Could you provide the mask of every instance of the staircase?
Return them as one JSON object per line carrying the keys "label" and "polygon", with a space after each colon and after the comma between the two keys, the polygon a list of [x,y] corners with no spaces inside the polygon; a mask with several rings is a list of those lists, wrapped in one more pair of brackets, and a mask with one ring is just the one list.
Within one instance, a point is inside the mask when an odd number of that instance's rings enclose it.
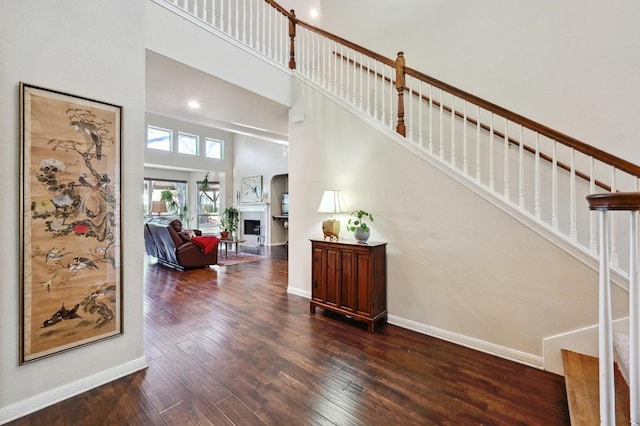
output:
{"label": "staircase", "polygon": [[[562,349],[562,355],[565,372],[565,382],[571,422],[572,426],[588,426],[600,424],[599,398],[598,386],[599,378],[598,358],[593,357]],[[619,369],[615,368],[616,425],[630,425],[630,413],[629,388]]]}
{"label": "staircase", "polygon": [[[303,22],[272,0],[252,0],[248,2],[196,0],[153,0],[175,8],[175,12],[202,25],[209,25],[248,49],[254,50],[276,64],[291,69],[294,77],[317,89],[381,131],[470,189],[594,269],[598,269],[605,240],[599,232],[596,209],[584,209],[584,198],[590,194],[640,191],[640,167],[527,118],[435,79],[409,67],[402,52],[393,60]],[[573,424],[598,424],[598,359],[563,351]],[[605,277],[609,286],[611,282],[625,289],[633,276],[629,224],[624,218],[610,217],[612,231],[606,235],[607,247]],[[628,424],[629,398],[628,393],[616,398],[623,414],[618,414],[618,424]],[[610,328],[601,348],[609,346],[611,335]],[[616,368],[616,390],[625,388],[618,384],[620,373]],[[596,384],[594,388],[584,392],[575,389]],[[592,403],[596,413],[588,418],[586,413],[592,411]],[[601,325],[611,321],[610,312]]]}

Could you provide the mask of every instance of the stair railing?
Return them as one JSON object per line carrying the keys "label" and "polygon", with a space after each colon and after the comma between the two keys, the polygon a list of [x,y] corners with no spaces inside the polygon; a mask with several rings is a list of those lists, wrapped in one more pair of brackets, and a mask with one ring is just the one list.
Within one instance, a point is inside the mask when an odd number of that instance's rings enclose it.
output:
{"label": "stair railing", "polygon": [[640,298],[638,270],[639,261],[638,256],[638,220],[640,208],[640,192],[632,193],[604,193],[594,194],[587,197],[590,209],[598,212],[599,220],[600,260],[599,287],[599,368],[600,416],[602,425],[615,425],[615,407],[613,337],[610,268],[609,264],[611,228],[610,211],[625,211],[629,212],[630,221],[629,226],[630,231],[629,290],[629,363],[630,415],[631,425],[640,425]]}
{"label": "stair railing", "polygon": [[[287,11],[273,0],[153,0],[167,7],[174,6],[192,19],[202,22],[284,66],[295,70],[295,75],[346,105],[367,120],[402,136],[409,146],[443,165],[490,194],[498,202],[505,203],[583,252],[598,255],[596,215],[583,207],[584,197],[595,192],[640,191],[640,167],[569,136],[415,70],[405,65],[406,57],[400,52],[396,59],[390,59],[298,19],[293,11]],[[627,260],[626,226],[615,222],[611,234],[611,266],[626,276]]]}

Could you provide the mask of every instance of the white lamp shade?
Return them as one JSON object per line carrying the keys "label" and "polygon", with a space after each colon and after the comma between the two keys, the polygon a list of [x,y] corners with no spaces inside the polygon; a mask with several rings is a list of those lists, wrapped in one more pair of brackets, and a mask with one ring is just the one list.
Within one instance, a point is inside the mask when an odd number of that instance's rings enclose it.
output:
{"label": "white lamp shade", "polygon": [[162,201],[152,201],[152,205],[151,210],[152,213],[162,213],[167,212],[166,202]]}
{"label": "white lamp shade", "polygon": [[338,213],[345,213],[348,211],[341,192],[340,190],[325,190],[322,197],[318,210],[319,213],[329,213],[333,214]]}

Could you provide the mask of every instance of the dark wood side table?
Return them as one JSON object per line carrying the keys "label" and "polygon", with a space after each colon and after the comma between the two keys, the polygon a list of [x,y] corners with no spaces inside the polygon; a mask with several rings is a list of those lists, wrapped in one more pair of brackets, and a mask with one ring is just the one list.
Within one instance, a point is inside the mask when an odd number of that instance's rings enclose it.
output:
{"label": "dark wood side table", "polygon": [[328,241],[312,238],[312,298],[310,302],[310,312],[314,314],[316,307],[332,311],[367,323],[369,332],[373,333],[376,321],[387,321],[386,295],[386,243],[376,242],[370,242],[365,244],[354,241]]}
{"label": "dark wood side table", "polygon": [[235,240],[225,239],[221,239],[220,242],[224,244],[224,254],[226,259],[228,256],[228,248],[230,244],[233,248],[234,243],[235,245],[235,253],[237,257],[239,253],[238,250],[238,244],[244,242],[245,242],[245,240],[241,240],[233,239]]}

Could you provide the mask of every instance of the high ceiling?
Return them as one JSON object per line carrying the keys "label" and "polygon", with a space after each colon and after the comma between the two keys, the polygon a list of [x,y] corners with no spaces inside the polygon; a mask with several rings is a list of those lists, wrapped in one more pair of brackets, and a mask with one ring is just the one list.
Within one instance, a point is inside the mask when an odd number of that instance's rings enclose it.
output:
{"label": "high ceiling", "polygon": [[[288,112],[287,107],[205,73],[150,51],[146,52],[146,111],[152,113],[239,133],[251,135],[276,142],[285,142],[287,138]],[[197,100],[200,104],[200,108],[196,109],[189,108],[187,103],[192,100]]]}
{"label": "high ceiling", "polygon": [[[237,133],[252,135],[270,141],[284,143],[288,140],[288,111],[287,107],[178,62],[148,50],[146,56],[146,111],[152,113],[222,129]],[[295,9],[298,17],[310,22],[309,10],[313,7],[320,9],[320,0],[280,0],[277,2],[288,10]],[[187,105],[190,100],[199,100],[200,109],[191,109]]]}

